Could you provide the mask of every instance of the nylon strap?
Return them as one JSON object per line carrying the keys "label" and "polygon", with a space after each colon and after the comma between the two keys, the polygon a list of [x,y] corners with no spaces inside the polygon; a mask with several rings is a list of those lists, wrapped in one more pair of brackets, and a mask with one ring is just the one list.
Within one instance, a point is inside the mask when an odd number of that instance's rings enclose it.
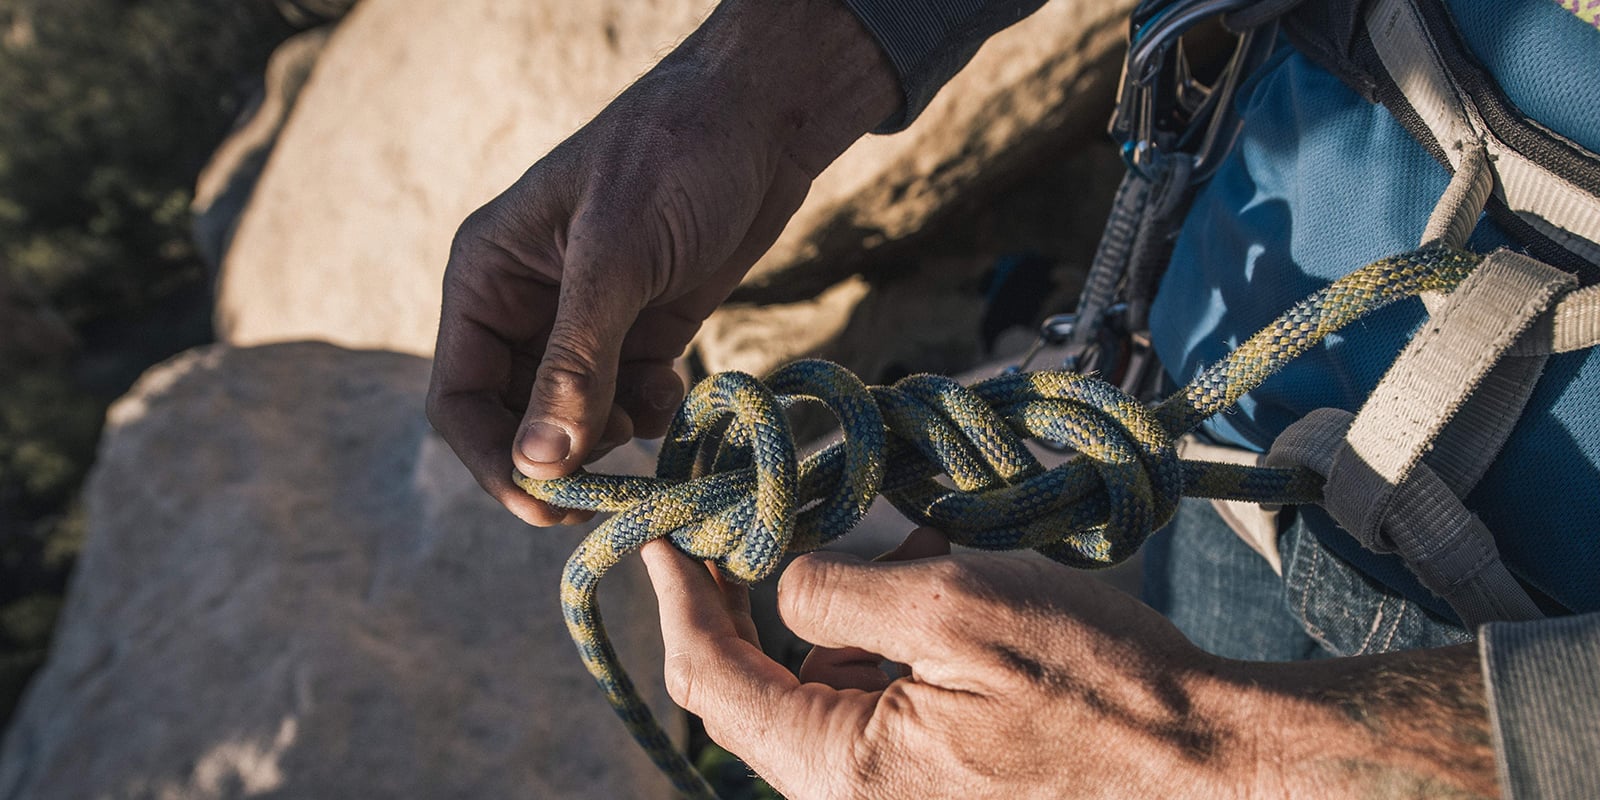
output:
{"label": "nylon strap", "polygon": [[[1420,463],[1406,481],[1395,489],[1394,502],[1382,523],[1387,535],[1370,549],[1398,554],[1426,588],[1447,602],[1469,628],[1488,622],[1536,619],[1543,615],[1503,564],[1491,533],[1428,466]],[[1350,450],[1345,438],[1356,417],[1341,409],[1319,408],[1286,429],[1275,442],[1265,462],[1273,467],[1305,467],[1329,477],[1329,485],[1340,478],[1339,458]],[[1341,525],[1350,526],[1335,513]]]}
{"label": "nylon strap", "polygon": [[1541,234],[1589,262],[1600,262],[1600,200],[1521,154],[1495,137],[1467,96],[1451,78],[1413,0],[1378,0],[1365,20],[1370,39],[1386,71],[1455,167],[1459,166],[1468,143],[1482,142],[1491,158],[1498,183],[1494,192],[1509,208]]}
{"label": "nylon strap", "polygon": [[1371,394],[1351,428],[1347,447],[1335,461],[1333,472],[1343,477],[1339,483],[1330,475],[1327,502],[1328,510],[1363,543],[1375,543],[1394,488],[1406,479],[1443,428],[1516,338],[1560,291],[1576,281],[1566,273],[1520,254],[1502,250],[1495,252],[1449,296],[1441,313],[1420,330]]}

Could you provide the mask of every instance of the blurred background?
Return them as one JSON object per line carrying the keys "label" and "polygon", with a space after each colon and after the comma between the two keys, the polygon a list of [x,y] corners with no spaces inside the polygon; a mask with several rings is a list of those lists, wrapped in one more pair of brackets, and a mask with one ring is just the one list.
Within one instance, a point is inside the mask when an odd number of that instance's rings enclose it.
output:
{"label": "blurred background", "polygon": [[[399,795],[501,796],[487,773],[516,761],[503,786],[597,786],[586,767],[551,768],[553,743],[513,726],[541,700],[497,698],[506,718],[462,700],[574,673],[570,691],[592,695],[558,625],[527,629],[524,617],[553,616],[554,573],[577,533],[528,551],[528,535],[476,490],[422,422],[421,401],[437,318],[439,281],[453,228],[669,50],[714,4],[704,0],[524,0],[0,0],[0,727],[0,797],[308,795],[389,785]],[[826,172],[791,226],[685,356],[691,374],[737,368],[760,374],[798,356],[832,357],[878,383],[920,370],[957,374],[1016,356],[1043,315],[1070,309],[1122,167],[1103,131],[1121,59],[1127,0],[1057,1],[992,41],[908,132],[866,139]],[[477,667],[407,661],[422,644],[483,657],[484,678],[458,685],[427,671],[473,676]],[[488,681],[519,638],[552,649],[551,666]],[[616,784],[659,791],[643,765]],[[619,469],[648,470],[647,447],[631,456]],[[648,650],[653,622],[644,614],[636,637]],[[461,618],[505,615],[481,631]]]}
{"label": "blurred background", "polygon": [[238,118],[261,103],[266,58],[284,39],[340,16],[352,2],[207,2],[203,0],[0,0],[0,376],[0,628],[0,719],[8,718],[28,676],[42,663],[66,579],[85,532],[79,490],[90,465],[106,408],[150,365],[212,339],[211,286],[215,272],[195,243],[190,211],[197,175]]}

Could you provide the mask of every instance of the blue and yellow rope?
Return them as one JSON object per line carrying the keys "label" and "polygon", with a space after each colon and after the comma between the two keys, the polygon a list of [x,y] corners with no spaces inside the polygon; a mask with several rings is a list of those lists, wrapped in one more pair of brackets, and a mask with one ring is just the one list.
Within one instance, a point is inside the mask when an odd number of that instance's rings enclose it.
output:
{"label": "blue and yellow rope", "polygon": [[[516,477],[527,493],[559,507],[617,512],[583,541],[566,565],[561,593],[563,614],[585,664],[633,735],[684,796],[714,800],[716,794],[672,744],[621,667],[598,612],[596,588],[605,571],[649,540],[667,536],[677,548],[748,584],[772,575],[784,554],[812,551],[854,527],[880,492],[914,523],[938,527],[957,545],[993,550],[1031,548],[1070,566],[1108,567],[1132,555],[1148,536],[1170,519],[1182,495],[1287,505],[1318,502],[1322,478],[1306,471],[1178,460],[1173,443],[1206,418],[1224,409],[1329,334],[1373,310],[1424,291],[1450,291],[1477,266],[1480,256],[1441,248],[1427,248],[1369,264],[1300,302],[1167,400],[1151,409],[1098,378],[1066,371],[1008,375],[964,387],[945,377],[915,374],[890,386],[868,387],[839,365],[814,360],[791,363],[762,381],[736,371],[712,376],[693,388],[666,435],[655,477],[582,474],[546,481]],[[838,417],[843,438],[801,462],[783,410],[803,402],[821,403]],[[1023,447],[1026,437],[1068,443],[1078,454],[1062,465],[1047,470]],[[934,479],[946,474],[954,489]]]}

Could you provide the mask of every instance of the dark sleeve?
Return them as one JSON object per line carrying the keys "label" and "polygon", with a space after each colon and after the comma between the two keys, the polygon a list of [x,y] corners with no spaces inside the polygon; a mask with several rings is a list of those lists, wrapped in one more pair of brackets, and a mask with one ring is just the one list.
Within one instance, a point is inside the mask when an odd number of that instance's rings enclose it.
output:
{"label": "dark sleeve", "polygon": [[1600,798],[1600,671],[1600,612],[1531,622],[1486,624],[1480,631],[1480,648],[1502,789],[1507,800],[1527,800],[1533,798]]}
{"label": "dark sleeve", "polygon": [[905,99],[903,107],[876,130],[881,134],[903,129],[917,117],[943,85],[970,60],[985,40],[998,31],[1022,19],[1042,5],[1046,0],[842,0],[862,21],[869,32],[884,50],[899,76]]}

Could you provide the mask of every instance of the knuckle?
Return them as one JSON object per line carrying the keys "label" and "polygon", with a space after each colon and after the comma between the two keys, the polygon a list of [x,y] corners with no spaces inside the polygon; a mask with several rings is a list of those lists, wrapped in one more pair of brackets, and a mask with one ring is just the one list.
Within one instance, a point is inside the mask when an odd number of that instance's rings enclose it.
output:
{"label": "knuckle", "polygon": [[787,620],[806,619],[825,620],[829,617],[831,601],[834,594],[832,587],[837,584],[839,569],[837,563],[831,558],[813,553],[797,557],[780,576],[778,587],[778,600],[780,616]]}
{"label": "knuckle", "polygon": [[680,653],[667,656],[664,662],[664,681],[669,696],[679,707],[693,712],[694,691],[696,682],[692,661],[687,654]]}
{"label": "knuckle", "polygon": [[481,243],[486,231],[493,230],[493,203],[480,207],[469,214],[458,227],[452,239],[449,258],[449,263],[456,263],[460,261]]}
{"label": "knuckle", "polygon": [[537,386],[549,398],[586,397],[599,388],[600,381],[592,362],[581,356],[573,349],[552,340],[537,371]]}

